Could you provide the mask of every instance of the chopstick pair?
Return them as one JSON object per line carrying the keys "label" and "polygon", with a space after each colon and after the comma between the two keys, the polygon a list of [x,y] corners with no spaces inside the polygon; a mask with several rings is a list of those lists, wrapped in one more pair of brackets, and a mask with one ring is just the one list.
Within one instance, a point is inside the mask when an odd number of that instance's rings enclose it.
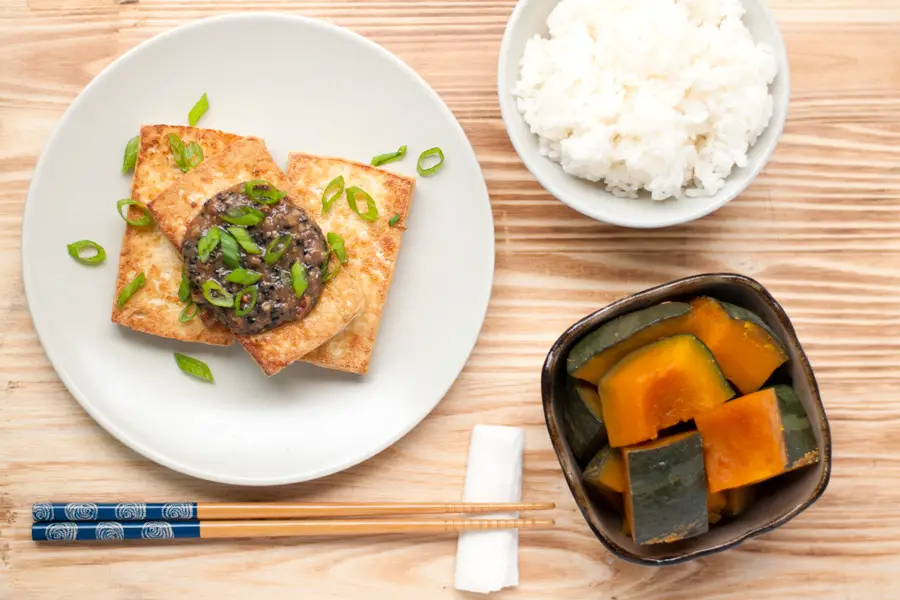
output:
{"label": "chopstick pair", "polygon": [[554,503],[42,503],[33,505],[32,539],[38,541],[115,540],[136,539],[198,539],[303,536],[340,536],[403,533],[447,533],[475,530],[520,529],[547,529],[553,527],[554,521],[547,519],[493,519],[471,518],[441,519],[348,519],[339,517],[367,517],[391,515],[430,515],[456,513],[475,514],[555,509]]}

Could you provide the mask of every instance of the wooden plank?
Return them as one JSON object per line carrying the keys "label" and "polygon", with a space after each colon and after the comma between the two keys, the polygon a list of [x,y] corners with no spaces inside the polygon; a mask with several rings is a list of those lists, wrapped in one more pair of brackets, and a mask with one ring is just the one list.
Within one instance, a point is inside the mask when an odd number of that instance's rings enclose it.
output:
{"label": "wooden plank", "polygon": [[[319,541],[255,540],[147,546],[38,546],[29,541],[30,503],[57,498],[266,501],[441,500],[460,498],[469,432],[476,422],[526,427],[524,499],[557,501],[558,531],[521,534],[521,588],[499,594],[498,598],[742,599],[749,597],[896,598],[900,585],[900,396],[900,69],[900,0],[772,0],[789,48],[792,67],[792,102],[785,136],[767,170],[741,198],[705,220],[662,231],[633,231],[606,226],[576,214],[546,193],[519,162],[504,132],[496,100],[495,64],[500,40],[513,0],[182,1],[148,0],[122,6],[114,0],[0,0],[0,265],[5,276],[0,279],[0,598],[359,598],[376,599],[467,598],[452,589],[455,542],[451,537]],[[64,110],[80,90],[118,55],[149,37],[191,20],[234,10],[278,10],[327,19],[375,39],[419,71],[441,94],[462,123],[481,162],[491,194],[498,243],[495,288],[484,330],[467,368],[435,412],[404,439],[369,462],[319,482],[268,489],[233,488],[199,481],[164,469],[128,450],[97,426],[70,397],[47,362],[31,324],[22,290],[19,249],[22,208],[36,159]],[[540,405],[539,370],[547,349],[568,324],[622,296],[681,276],[708,271],[740,271],[761,280],[787,308],[815,367],[832,424],[835,458],[831,486],[814,507],[787,526],[729,552],[674,568],[649,569],[617,561],[593,537],[570,498],[547,436]]]}

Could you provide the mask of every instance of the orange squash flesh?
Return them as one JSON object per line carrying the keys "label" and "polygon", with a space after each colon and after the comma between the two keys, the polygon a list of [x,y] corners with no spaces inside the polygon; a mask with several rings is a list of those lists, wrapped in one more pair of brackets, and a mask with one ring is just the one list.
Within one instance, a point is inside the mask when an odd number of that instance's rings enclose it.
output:
{"label": "orange squash flesh", "polygon": [[707,297],[700,297],[690,301],[693,332],[712,352],[725,375],[745,395],[759,390],[777,368],[789,359],[778,341],[773,338],[765,329],[750,321],[733,319],[719,301]]}
{"label": "orange squash flesh", "polygon": [[729,402],[709,411],[695,416],[694,420],[703,441],[704,458],[709,491],[713,493],[754,483],[779,475],[785,468],[787,459],[782,420],[775,391],[770,388]]}
{"label": "orange squash flesh", "polygon": [[600,381],[599,392],[602,399],[604,417],[611,446],[617,447],[639,443],[656,438],[660,430],[690,419],[697,414],[714,408],[735,395],[707,348],[694,335],[682,334],[657,341],[631,353],[614,366]]}
{"label": "orange squash flesh", "polygon": [[709,523],[713,524],[719,522],[726,510],[728,504],[728,500],[725,493],[721,492],[707,492],[707,510]]}

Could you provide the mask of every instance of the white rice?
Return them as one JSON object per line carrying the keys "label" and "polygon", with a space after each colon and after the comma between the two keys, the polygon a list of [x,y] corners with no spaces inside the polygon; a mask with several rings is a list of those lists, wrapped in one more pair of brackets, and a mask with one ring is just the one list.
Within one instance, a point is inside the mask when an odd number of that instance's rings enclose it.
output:
{"label": "white rice", "polygon": [[566,173],[595,182],[604,181],[609,191],[619,196],[637,197],[640,190],[647,190],[655,201],[673,197],[713,195],[722,188],[732,168],[746,165],[747,153],[772,117],[773,101],[768,88],[776,76],[776,62],[771,48],[755,43],[742,20],[744,10],[739,0],[562,0],[548,18],[549,39],[536,36],[527,43],[521,63],[520,78],[514,90],[521,113],[539,140],[541,153],[560,164]]}

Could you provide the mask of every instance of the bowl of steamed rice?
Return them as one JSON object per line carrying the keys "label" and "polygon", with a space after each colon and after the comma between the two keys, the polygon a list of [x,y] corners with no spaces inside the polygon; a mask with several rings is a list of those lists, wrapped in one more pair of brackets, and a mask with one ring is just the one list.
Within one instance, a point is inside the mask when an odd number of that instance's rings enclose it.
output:
{"label": "bowl of steamed rice", "polygon": [[580,213],[608,223],[637,228],[663,227],[688,222],[713,212],[741,193],[757,176],[771,156],[784,128],[790,92],[788,60],[778,24],[762,0],[562,0],[520,0],[508,23],[501,47],[498,69],[499,102],[508,134],[523,163],[549,192]]}

